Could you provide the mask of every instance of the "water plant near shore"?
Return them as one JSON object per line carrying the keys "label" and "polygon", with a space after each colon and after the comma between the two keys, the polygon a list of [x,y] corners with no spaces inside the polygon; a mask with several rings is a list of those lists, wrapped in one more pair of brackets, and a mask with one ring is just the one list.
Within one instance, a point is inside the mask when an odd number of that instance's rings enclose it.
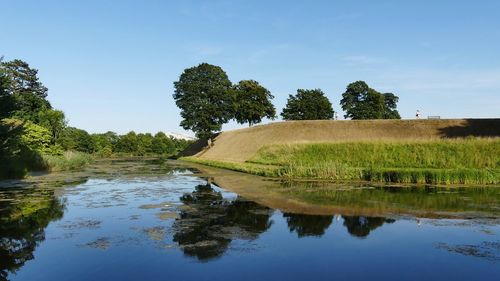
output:
{"label": "water plant near shore", "polygon": [[51,156],[53,155],[44,155],[43,157],[45,169],[49,171],[58,171],[73,170],[81,168],[89,164],[93,161],[93,157],[89,154],[78,152],[68,151],[63,153],[63,155]]}

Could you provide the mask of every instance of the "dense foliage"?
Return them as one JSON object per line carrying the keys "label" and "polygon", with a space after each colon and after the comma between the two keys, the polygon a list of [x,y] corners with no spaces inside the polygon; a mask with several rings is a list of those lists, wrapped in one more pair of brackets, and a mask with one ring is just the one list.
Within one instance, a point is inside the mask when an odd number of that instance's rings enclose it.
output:
{"label": "dense foliage", "polygon": [[203,138],[211,136],[212,132],[221,130],[223,124],[233,118],[235,106],[234,101],[234,93],[232,90],[232,84],[225,72],[221,67],[203,63],[195,67],[185,69],[177,82],[174,82],[175,92],[173,96],[177,105],[181,110],[181,115],[183,119],[180,125],[185,129],[189,129],[195,132],[197,137]]}
{"label": "dense foliage", "polygon": [[48,90],[39,80],[38,75],[37,77],[38,70],[31,68],[28,63],[17,59],[16,60],[5,62],[0,62],[0,72],[8,78],[8,82],[7,93],[13,98],[14,106],[13,118],[24,120],[28,120],[33,122],[38,123],[39,119],[39,115],[41,112],[51,108],[50,102],[46,99]]}
{"label": "dense foliage", "polygon": [[0,119],[6,118],[6,117],[10,116],[14,108],[14,101],[12,96],[8,92],[9,80],[7,76],[2,72],[0,70]]}
{"label": "dense foliage", "polygon": [[325,95],[320,89],[306,90],[298,88],[296,96],[290,95],[289,96],[287,103],[281,114],[284,120],[323,120],[332,119],[334,112],[331,103]]}
{"label": "dense foliage", "polygon": [[270,92],[256,81],[252,80],[242,80],[234,87],[236,96],[236,105],[235,118],[238,123],[242,124],[247,123],[251,126],[261,122],[263,118],[268,118],[273,119],[276,115],[276,110],[271,101],[274,97]]}
{"label": "dense foliage", "polygon": [[398,97],[391,93],[382,94],[371,88],[363,81],[357,81],[348,85],[346,91],[342,95],[342,99],[340,103],[343,109],[346,113],[344,117],[356,120],[367,119],[401,119],[400,115],[396,108],[397,108]]}

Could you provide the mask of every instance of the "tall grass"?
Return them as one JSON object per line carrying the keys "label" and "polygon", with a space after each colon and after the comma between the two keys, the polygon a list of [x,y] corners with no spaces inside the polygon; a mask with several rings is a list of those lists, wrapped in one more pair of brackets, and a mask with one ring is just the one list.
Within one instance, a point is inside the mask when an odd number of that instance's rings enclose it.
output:
{"label": "tall grass", "polygon": [[264,165],[278,165],[283,167],[283,176],[293,178],[307,178],[337,180],[361,180],[381,182],[441,184],[500,184],[500,139],[472,139],[444,140],[405,142],[360,142],[278,145],[264,147],[248,162]]}
{"label": "tall grass", "polygon": [[82,152],[66,151],[62,155],[58,156],[44,155],[43,159],[45,163],[45,169],[49,171],[58,171],[75,170],[83,167],[89,164],[93,161],[93,157],[90,155]]}
{"label": "tall grass", "polygon": [[264,164],[282,165],[302,163],[306,165],[312,165],[316,163],[336,163],[353,167],[402,168],[434,168],[439,169],[448,168],[452,169],[463,168],[498,168],[500,164],[500,139],[459,139],[457,140],[443,140],[408,142],[357,142],[310,144],[276,145],[263,147],[249,162]]}

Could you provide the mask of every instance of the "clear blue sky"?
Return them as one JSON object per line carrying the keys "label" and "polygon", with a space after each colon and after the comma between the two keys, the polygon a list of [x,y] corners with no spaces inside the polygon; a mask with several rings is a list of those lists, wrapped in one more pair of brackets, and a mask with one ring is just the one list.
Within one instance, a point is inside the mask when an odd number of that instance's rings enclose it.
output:
{"label": "clear blue sky", "polygon": [[[348,83],[361,79],[379,91],[396,93],[400,98],[399,109],[402,117],[411,118],[419,108],[424,115],[438,115],[451,118],[468,117],[499,117],[500,107],[500,0],[430,0],[408,1],[395,0],[337,1],[252,1],[222,0],[204,1],[92,0],[78,1],[0,0],[0,53],[7,61],[19,57],[38,69],[41,79],[49,89],[49,99],[55,107],[64,110],[71,125],[93,132],[116,131],[121,133],[133,130],[140,132],[172,131],[181,133],[179,112],[172,99],[173,83],[185,68],[205,62],[221,66],[233,82],[245,79],[256,79],[276,96],[274,103],[280,113],[289,94],[295,93],[297,88],[322,88],[331,100],[335,110],[339,110],[339,101]],[[229,129],[238,127],[233,123],[223,127]]]}

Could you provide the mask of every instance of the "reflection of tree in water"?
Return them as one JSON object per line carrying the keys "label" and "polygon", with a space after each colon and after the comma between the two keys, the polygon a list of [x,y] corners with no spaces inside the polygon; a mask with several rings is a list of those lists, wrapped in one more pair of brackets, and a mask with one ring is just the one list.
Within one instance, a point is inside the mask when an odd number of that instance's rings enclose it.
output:
{"label": "reflection of tree in water", "polygon": [[34,258],[33,253],[37,245],[45,239],[44,228],[52,221],[62,218],[64,210],[64,204],[54,196],[53,191],[43,190],[24,190],[21,192],[8,192],[0,194],[2,199],[6,197],[7,200],[0,200],[0,279],[6,279],[8,272],[14,273],[28,261]]}
{"label": "reflection of tree in water", "polygon": [[246,201],[239,198],[235,200],[228,200],[223,198],[220,192],[215,191],[209,183],[205,185],[198,185],[195,190],[190,194],[186,194],[181,197],[181,201],[185,204],[179,218],[174,225],[174,241],[180,245],[186,255],[194,256],[201,260],[211,259],[222,255],[228,249],[230,242],[234,239],[239,239],[252,240],[257,238],[259,234],[265,231],[270,227],[271,223],[269,219],[272,214],[272,210],[250,201]]}
{"label": "reflection of tree in water", "polygon": [[343,216],[344,222],[343,224],[347,229],[350,234],[357,237],[363,238],[369,235],[371,231],[381,226],[385,223],[393,223],[396,221],[393,219],[389,219],[382,217],[374,217],[352,216]]}
{"label": "reflection of tree in water", "polygon": [[308,215],[300,214],[284,213],[283,216],[287,221],[288,226],[291,232],[297,232],[298,237],[311,236],[322,236],[331,224],[332,222],[333,216],[319,215]]}

